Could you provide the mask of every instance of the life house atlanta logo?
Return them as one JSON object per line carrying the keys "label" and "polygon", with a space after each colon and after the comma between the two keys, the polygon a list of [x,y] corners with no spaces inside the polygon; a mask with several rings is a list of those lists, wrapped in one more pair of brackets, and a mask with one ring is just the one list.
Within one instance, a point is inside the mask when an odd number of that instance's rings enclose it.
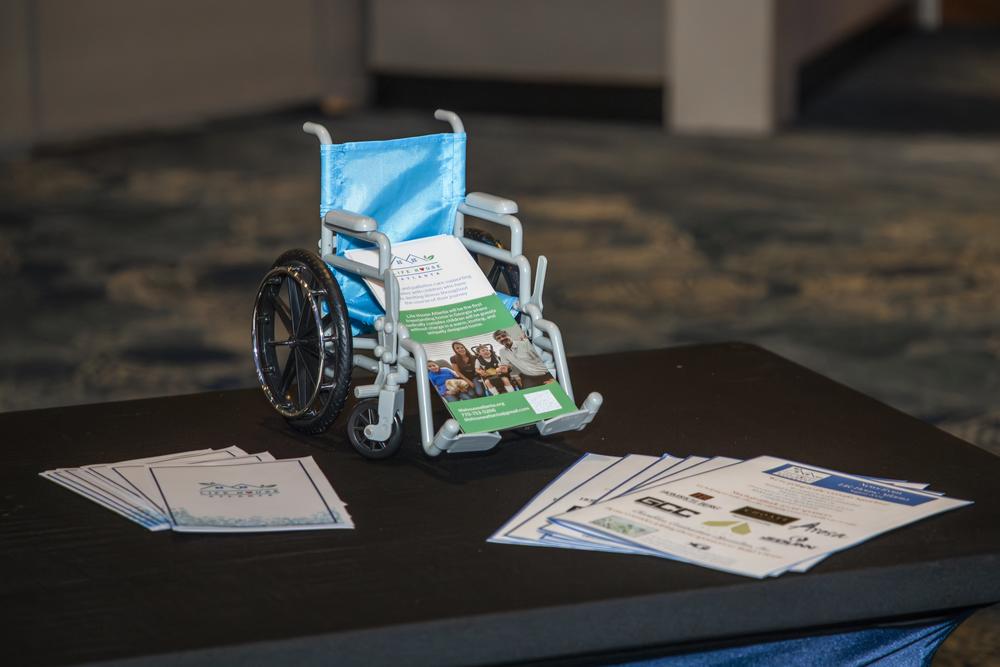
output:
{"label": "life house atlanta logo", "polygon": [[399,281],[408,281],[425,279],[430,276],[438,275],[441,271],[441,265],[434,254],[422,256],[410,253],[404,257],[394,255],[392,259],[392,271]]}

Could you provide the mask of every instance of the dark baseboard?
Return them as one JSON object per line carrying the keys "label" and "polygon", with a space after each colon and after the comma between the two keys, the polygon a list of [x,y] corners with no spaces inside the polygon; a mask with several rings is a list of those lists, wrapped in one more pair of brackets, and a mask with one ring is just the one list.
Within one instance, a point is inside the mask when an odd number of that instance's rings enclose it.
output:
{"label": "dark baseboard", "polygon": [[492,112],[504,114],[605,120],[609,119],[661,123],[663,110],[663,92],[661,86],[628,86],[516,81],[414,76],[393,74],[377,74],[374,78],[374,105],[383,108],[417,108],[440,107],[472,112]]}

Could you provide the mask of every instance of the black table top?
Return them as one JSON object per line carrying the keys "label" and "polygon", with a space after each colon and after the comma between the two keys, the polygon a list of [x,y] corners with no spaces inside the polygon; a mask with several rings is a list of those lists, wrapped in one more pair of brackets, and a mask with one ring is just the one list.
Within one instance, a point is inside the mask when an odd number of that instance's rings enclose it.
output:
{"label": "black table top", "polygon": [[[215,664],[234,661],[285,664],[480,664],[600,654],[607,660],[634,650],[664,651],[702,648],[786,633],[804,634],[1000,601],[1000,458],[753,345],[721,344],[571,359],[577,395],[600,389],[607,400],[589,429],[548,438],[511,439],[489,454],[429,460],[419,452],[416,418],[408,419],[403,451],[391,461],[363,461],[345,440],[341,419],[324,437],[305,437],[290,430],[255,389],[4,414],[0,416],[0,600],[5,654],[23,664],[65,664],[126,658],[146,664]],[[829,558],[808,573],[761,581],[648,557],[489,544],[484,540],[553,477],[586,451],[610,454],[632,453],[750,457],[765,453],[859,474],[930,482],[933,488],[977,504],[914,524]],[[313,455],[351,510],[357,530],[237,535],[153,534],[37,476],[41,470],[233,444],[282,457]]]}

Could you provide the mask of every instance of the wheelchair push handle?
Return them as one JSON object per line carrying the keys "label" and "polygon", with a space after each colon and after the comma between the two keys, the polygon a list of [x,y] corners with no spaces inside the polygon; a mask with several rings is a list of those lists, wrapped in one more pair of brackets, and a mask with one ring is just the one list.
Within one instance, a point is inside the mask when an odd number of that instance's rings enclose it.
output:
{"label": "wheelchair push handle", "polygon": [[452,111],[441,109],[437,109],[434,113],[435,119],[447,122],[451,125],[453,133],[461,134],[465,132],[464,126],[458,114]]}
{"label": "wheelchair push handle", "polygon": [[319,124],[311,122],[305,122],[302,127],[304,132],[315,135],[323,145],[333,144],[329,131],[323,126]]}
{"label": "wheelchair push handle", "polygon": [[[434,112],[434,117],[438,120],[447,122],[451,125],[453,133],[459,134],[464,132],[464,126],[458,114],[449,110],[439,109]],[[330,133],[324,126],[317,123],[309,122],[305,122],[302,127],[303,131],[309,134],[316,136],[322,145],[329,145],[333,143]]]}

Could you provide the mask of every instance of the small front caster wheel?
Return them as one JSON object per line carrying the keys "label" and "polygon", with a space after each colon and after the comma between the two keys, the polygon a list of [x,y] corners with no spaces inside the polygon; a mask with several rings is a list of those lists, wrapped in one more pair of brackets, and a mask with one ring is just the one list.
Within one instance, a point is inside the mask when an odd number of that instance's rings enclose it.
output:
{"label": "small front caster wheel", "polygon": [[398,415],[394,417],[390,437],[384,441],[375,441],[366,437],[364,431],[366,426],[378,423],[378,399],[365,399],[356,403],[349,416],[347,426],[348,437],[355,450],[365,458],[376,459],[388,458],[397,452],[402,442],[402,424]]}

